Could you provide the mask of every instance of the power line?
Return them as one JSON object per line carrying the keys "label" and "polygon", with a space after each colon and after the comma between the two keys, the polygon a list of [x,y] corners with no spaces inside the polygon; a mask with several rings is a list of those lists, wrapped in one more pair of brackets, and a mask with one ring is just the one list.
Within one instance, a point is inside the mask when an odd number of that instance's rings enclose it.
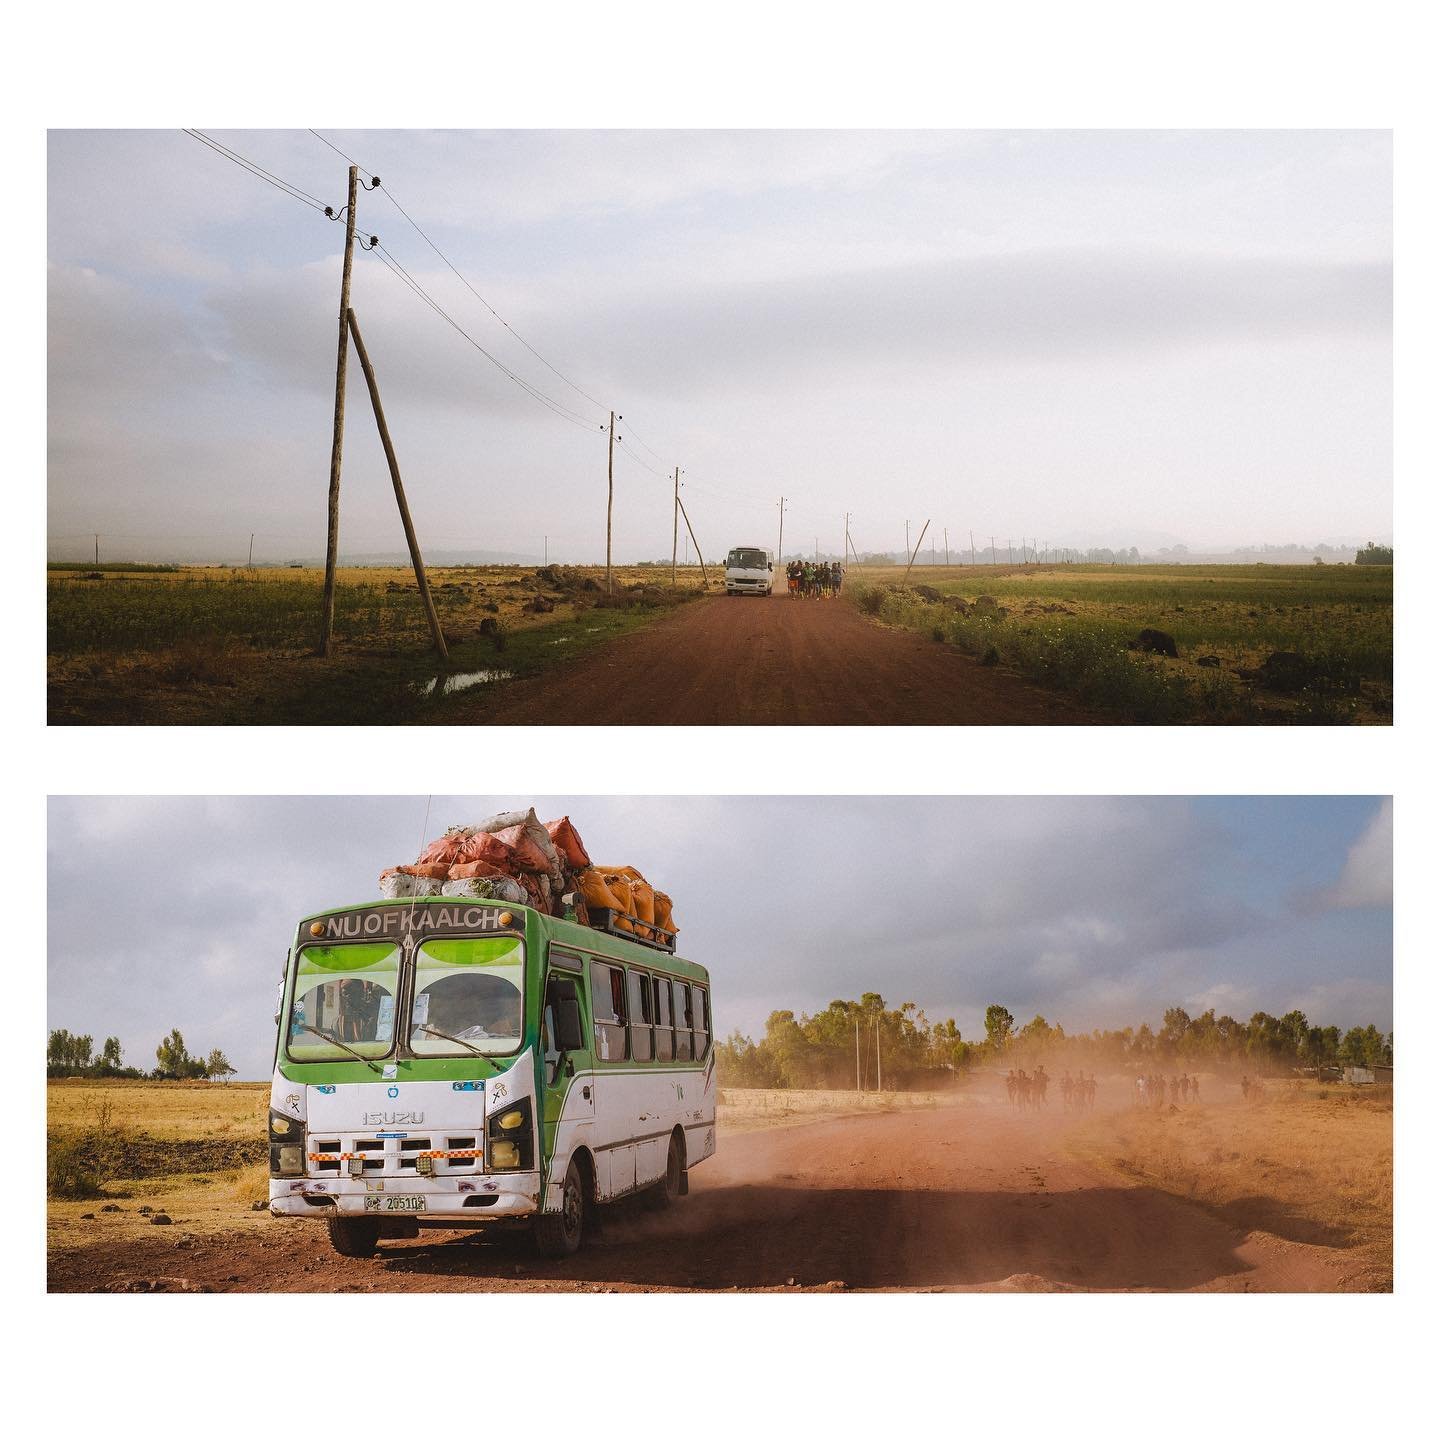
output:
{"label": "power line", "polygon": [[530,396],[562,418],[588,431],[601,430],[605,428],[558,402],[508,367],[465,330],[404,267],[384,245],[378,245],[373,248],[387,268],[473,347],[495,366],[498,370]]}
{"label": "power line", "polygon": [[[608,411],[611,407],[597,400],[562,372],[535,349],[476,289],[405,209],[388,185],[382,187],[382,192],[441,260],[501,325],[538,360],[564,383],[599,409]],[[357,163],[313,128],[310,133],[352,164]]]}
{"label": "power line", "polygon": [[182,127],[184,133],[199,141],[255,176],[264,180],[283,192],[324,213],[329,209],[324,202],[275,175],[254,162],[247,159],[200,131]]}

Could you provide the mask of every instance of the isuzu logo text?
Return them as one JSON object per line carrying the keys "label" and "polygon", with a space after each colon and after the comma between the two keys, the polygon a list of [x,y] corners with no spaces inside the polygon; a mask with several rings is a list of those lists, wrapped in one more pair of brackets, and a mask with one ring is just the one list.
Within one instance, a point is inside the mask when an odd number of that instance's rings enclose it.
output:
{"label": "isuzu logo text", "polygon": [[423,1125],[424,1117],[423,1111],[374,1111],[362,1113],[361,1123],[362,1127],[388,1127],[404,1125]]}

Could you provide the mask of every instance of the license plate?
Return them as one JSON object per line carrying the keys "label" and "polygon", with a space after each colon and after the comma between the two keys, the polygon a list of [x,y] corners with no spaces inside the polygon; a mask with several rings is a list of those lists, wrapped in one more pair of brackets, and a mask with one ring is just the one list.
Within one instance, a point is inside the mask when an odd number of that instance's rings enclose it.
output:
{"label": "license plate", "polygon": [[378,1195],[366,1195],[365,1200],[365,1210],[388,1213],[403,1212],[422,1212],[426,1210],[426,1197],[414,1195],[384,1196]]}

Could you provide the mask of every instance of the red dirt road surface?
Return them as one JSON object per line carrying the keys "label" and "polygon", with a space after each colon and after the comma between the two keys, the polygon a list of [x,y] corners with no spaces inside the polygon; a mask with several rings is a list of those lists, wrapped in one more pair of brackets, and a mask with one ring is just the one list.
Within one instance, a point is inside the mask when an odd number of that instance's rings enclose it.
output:
{"label": "red dirt road surface", "polygon": [[534,679],[513,681],[494,693],[457,696],[432,712],[435,723],[729,725],[734,724],[1087,724],[1099,719],[1073,702],[918,635],[869,623],[847,602],[711,596],[679,607],[675,612],[568,665],[562,664]]}
{"label": "red dirt road surface", "polygon": [[690,1195],[660,1214],[632,1204],[610,1209],[582,1252],[566,1262],[536,1259],[528,1233],[422,1232],[420,1239],[387,1242],[372,1260],[347,1260],[332,1254],[321,1223],[254,1216],[252,1225],[220,1235],[187,1237],[171,1226],[162,1238],[60,1252],[50,1260],[51,1290],[407,1291],[830,1290],[1065,1290],[1332,1291],[1354,1284],[1355,1260],[1334,1248],[1234,1228],[1195,1204],[1093,1169],[1067,1156],[1063,1115],[1016,1116],[1004,1106],[984,1103],[844,1117],[722,1136],[719,1153],[693,1171]]}

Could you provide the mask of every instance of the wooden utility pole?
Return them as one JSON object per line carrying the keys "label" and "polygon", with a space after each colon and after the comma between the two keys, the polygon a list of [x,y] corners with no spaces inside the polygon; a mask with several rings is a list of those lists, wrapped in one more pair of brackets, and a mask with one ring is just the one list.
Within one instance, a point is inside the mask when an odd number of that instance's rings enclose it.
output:
{"label": "wooden utility pole", "polygon": [[972,568],[976,563],[975,549],[974,544],[973,529],[969,531],[970,540],[971,560]]}
{"label": "wooden utility pole", "polygon": [[783,527],[785,507],[785,498],[782,493],[780,500],[780,510],[779,537],[777,543],[777,551],[776,558],[777,564],[783,555]]}
{"label": "wooden utility pole", "polygon": [[929,520],[927,519],[919,537],[917,539],[914,551],[910,555],[909,563],[905,573],[905,579],[908,583],[908,577],[914,562],[915,557],[923,541],[925,533],[928,528]]}
{"label": "wooden utility pole", "polygon": [[948,569],[950,563],[948,547],[948,528],[943,530],[944,540],[945,564]]}
{"label": "wooden utility pole", "polygon": [[698,542],[685,509],[683,502],[678,502],[680,514],[685,521],[690,539],[695,546],[696,551],[702,570],[702,578],[704,583],[708,588],[708,574]]}
{"label": "wooden utility pole", "polygon": [[992,565],[996,563],[998,559],[996,550],[995,549],[995,539],[992,534],[991,541],[991,547]]}
{"label": "wooden utility pole", "polygon": [[99,536],[97,532],[94,536],[94,563],[98,568],[99,562],[99,551],[98,544]]}
{"label": "wooden utility pole", "polygon": [[606,551],[606,592],[608,596],[613,593],[612,563],[613,476],[613,461],[615,438],[615,411],[610,413],[607,477],[607,528]]}
{"label": "wooden utility pole", "polygon": [[383,411],[374,370],[369,360],[353,310],[347,310],[348,326],[369,392],[373,410],[388,465],[417,583],[436,648],[442,659],[449,660],[446,643],[434,604],[403,486],[395,452]]}
{"label": "wooden utility pole", "polygon": [[253,552],[254,532],[251,532],[249,542],[249,549],[247,557],[247,568],[253,568]]}
{"label": "wooden utility pole", "polygon": [[676,567],[678,552],[679,500],[678,495],[680,469],[678,465],[675,470],[674,487],[674,502],[672,520],[672,588],[676,583]]}
{"label": "wooden utility pole", "polygon": [[338,554],[339,501],[348,346],[348,322],[358,184],[357,166],[349,167],[345,241],[339,314],[335,396],[329,485],[326,566],[322,603],[321,655],[328,658],[332,652],[335,576]]}

